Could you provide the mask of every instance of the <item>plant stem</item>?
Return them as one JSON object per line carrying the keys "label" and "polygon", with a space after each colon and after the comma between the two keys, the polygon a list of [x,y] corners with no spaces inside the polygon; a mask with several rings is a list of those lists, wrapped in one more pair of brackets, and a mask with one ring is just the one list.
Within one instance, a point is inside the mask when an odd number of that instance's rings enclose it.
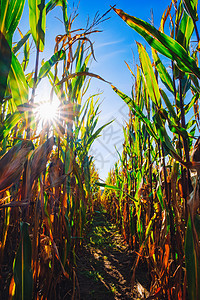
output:
{"label": "plant stem", "polygon": [[[180,102],[181,120],[181,124],[183,128],[186,128],[185,121],[184,102],[182,92],[182,80],[181,82],[182,77],[182,73],[180,71],[179,76],[179,90]],[[189,170],[186,171],[188,172],[183,172],[183,174],[185,174],[183,178],[183,190],[185,202],[185,212],[186,222],[187,220],[187,200],[189,193],[189,176],[190,178]],[[183,138],[182,136],[185,155],[186,162],[189,162],[189,150],[188,141],[184,136]]]}

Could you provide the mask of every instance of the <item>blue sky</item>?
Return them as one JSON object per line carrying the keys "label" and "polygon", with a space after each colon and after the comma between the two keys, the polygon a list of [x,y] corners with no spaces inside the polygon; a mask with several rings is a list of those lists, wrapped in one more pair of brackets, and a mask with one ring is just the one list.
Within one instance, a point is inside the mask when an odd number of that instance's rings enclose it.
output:
{"label": "blue sky", "polygon": [[[104,31],[90,37],[94,44],[94,50],[97,61],[93,61],[90,67],[90,72],[96,73],[128,95],[130,95],[133,81],[133,79],[124,61],[128,62],[133,71],[138,62],[136,46],[136,41],[140,42],[144,44],[144,39],[128,26],[121,18],[112,11],[109,14],[110,19],[99,25],[98,29]],[[123,133],[122,126],[128,118],[128,109],[121,99],[115,94],[109,85],[96,79],[92,79],[89,91],[91,95],[97,92],[102,92],[100,97],[101,105],[101,113],[99,117],[99,126],[113,119],[116,119],[110,126],[105,129],[101,136],[93,145],[90,154],[94,156],[101,178],[105,179],[108,172],[113,166],[118,157],[114,146],[121,152],[123,140]],[[86,25],[88,15],[91,21],[92,21],[97,11],[101,14],[105,13],[111,6],[116,4],[116,8],[122,9],[127,13],[135,16],[149,22],[151,17],[151,8],[153,11],[155,28],[159,28],[161,17],[164,11],[171,2],[167,0],[156,0],[150,1],[144,0],[136,1],[122,0],[114,1],[112,0],[108,1],[104,0],[100,1],[82,0],[73,2],[69,0],[68,2],[69,13],[73,8],[73,3],[76,8],[79,2],[79,7],[78,11],[79,15],[77,19],[74,23],[74,27],[78,28]],[[64,33],[64,27],[58,18],[62,19],[61,9],[58,7],[48,14],[47,21],[46,42],[45,51],[40,54],[40,58],[48,59],[53,53],[55,43],[54,40],[56,35]],[[26,1],[25,9],[19,28],[25,33],[28,26],[28,6]],[[45,82],[41,90],[45,90]],[[135,57],[133,60],[133,53]]]}

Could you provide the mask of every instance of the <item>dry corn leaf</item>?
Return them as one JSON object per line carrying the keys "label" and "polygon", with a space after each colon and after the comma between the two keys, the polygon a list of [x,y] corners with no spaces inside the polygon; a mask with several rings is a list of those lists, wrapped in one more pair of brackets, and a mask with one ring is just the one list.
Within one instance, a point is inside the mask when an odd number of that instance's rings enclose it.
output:
{"label": "dry corn leaf", "polygon": [[33,145],[31,141],[27,141],[25,140],[21,142],[20,142],[13,147],[1,158],[0,163],[0,192],[2,192],[7,189],[19,180],[22,172],[23,171],[25,162],[26,162],[28,153],[33,149]]}
{"label": "dry corn leaf", "polygon": [[33,183],[46,168],[47,162],[48,160],[54,144],[54,137],[51,137],[42,145],[37,148],[33,153],[29,165],[31,169],[31,172],[30,181],[32,187]]}
{"label": "dry corn leaf", "polygon": [[0,210],[1,208],[12,207],[20,207],[28,205],[28,203],[24,201],[23,202],[21,201],[12,201],[10,202],[5,204],[1,204],[0,206]]}
{"label": "dry corn leaf", "polygon": [[51,163],[49,167],[48,178],[49,183],[51,187],[54,187],[59,185],[63,183],[63,182],[66,177],[64,174],[64,165],[60,159],[61,158],[53,157],[51,161]]}
{"label": "dry corn leaf", "polygon": [[33,187],[34,182],[46,168],[47,162],[48,160],[54,144],[54,137],[50,137],[44,144],[40,146],[35,150],[34,150],[29,159],[28,162],[25,177],[26,175],[26,180],[24,198],[26,198],[31,195],[30,194]]}

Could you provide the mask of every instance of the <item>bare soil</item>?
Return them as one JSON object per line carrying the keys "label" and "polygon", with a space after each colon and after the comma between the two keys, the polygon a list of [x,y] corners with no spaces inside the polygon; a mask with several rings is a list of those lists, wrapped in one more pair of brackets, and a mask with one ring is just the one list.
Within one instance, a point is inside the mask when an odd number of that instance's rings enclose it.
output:
{"label": "bare soil", "polygon": [[132,269],[135,257],[134,252],[130,250],[128,246],[123,239],[117,228],[108,219],[105,213],[100,212],[96,212],[90,225],[88,230],[86,239],[84,241],[82,249],[79,252],[77,256],[77,276],[79,284],[80,296],[76,296],[76,299],[87,300],[92,300],[133,299],[145,299],[148,294],[146,288],[148,285],[147,267],[140,266],[138,271],[136,274],[136,283],[132,292],[131,289],[131,283]]}

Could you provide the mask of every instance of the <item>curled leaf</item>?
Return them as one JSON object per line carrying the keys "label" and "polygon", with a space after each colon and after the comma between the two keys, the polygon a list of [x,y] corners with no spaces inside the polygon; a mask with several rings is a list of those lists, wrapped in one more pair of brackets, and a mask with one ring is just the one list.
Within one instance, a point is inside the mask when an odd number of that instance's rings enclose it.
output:
{"label": "curled leaf", "polygon": [[57,83],[57,85],[59,85],[63,83],[68,80],[78,76],[88,76],[96,78],[101,80],[107,83],[111,83],[105,80],[101,77],[98,75],[88,72],[76,72],[78,73],[74,73],[67,76]]}

